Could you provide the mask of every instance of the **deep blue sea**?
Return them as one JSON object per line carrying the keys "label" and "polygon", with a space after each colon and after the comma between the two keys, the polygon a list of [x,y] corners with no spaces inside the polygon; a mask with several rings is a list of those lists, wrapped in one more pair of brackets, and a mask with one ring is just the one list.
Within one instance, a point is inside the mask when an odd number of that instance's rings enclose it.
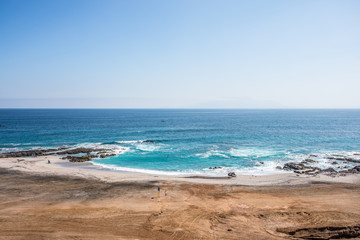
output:
{"label": "deep blue sea", "polygon": [[[112,148],[118,156],[93,160],[94,164],[115,169],[138,172],[164,174],[186,174],[190,173],[222,175],[229,171],[244,174],[263,174],[279,172],[275,167],[289,161],[300,161],[312,155],[317,160],[316,164],[322,167],[332,166],[326,156],[333,154],[352,155],[360,152],[360,110],[204,110],[185,109],[169,110],[79,109],[0,109],[0,129],[0,152],[18,151],[24,149],[47,148],[66,146],[76,147],[81,146]],[[208,167],[220,166],[223,168],[212,170]]]}

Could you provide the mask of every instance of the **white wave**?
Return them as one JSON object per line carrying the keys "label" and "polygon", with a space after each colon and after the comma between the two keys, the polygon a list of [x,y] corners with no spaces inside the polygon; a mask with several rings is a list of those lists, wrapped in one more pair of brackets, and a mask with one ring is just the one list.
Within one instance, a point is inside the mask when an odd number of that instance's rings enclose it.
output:
{"label": "white wave", "polygon": [[157,175],[174,176],[195,176],[218,177],[227,177],[229,172],[234,172],[239,175],[261,175],[280,174],[284,174],[288,173],[288,172],[277,169],[276,170],[276,166],[282,165],[278,162],[270,162],[270,161],[258,166],[246,168],[232,167],[223,167],[215,169],[211,169],[207,168],[200,170],[186,170],[170,171],[160,170],[146,169],[136,168],[122,167],[111,164],[106,164],[95,162],[91,162],[95,165],[104,168],[119,171],[133,173],[137,173]]}
{"label": "white wave", "polygon": [[117,171],[120,171],[132,173],[139,173],[157,175],[176,176],[188,176],[199,175],[204,174],[200,171],[195,171],[197,170],[191,171],[164,171],[160,170],[142,169],[135,168],[121,167],[109,164],[104,164],[93,162],[93,165],[99,166],[105,168]]}
{"label": "white wave", "polygon": [[142,143],[146,141],[147,140],[131,140],[127,141],[114,141],[120,144],[129,144]]}
{"label": "white wave", "polygon": [[263,157],[272,156],[285,152],[281,152],[267,149],[251,148],[242,148],[238,149],[232,148],[227,151],[215,150],[210,150],[204,153],[200,153],[196,154],[195,155],[202,158],[208,158],[212,156],[217,156],[225,158],[235,157],[254,158],[258,158]]}
{"label": "white wave", "polygon": [[130,149],[129,147],[125,147],[114,144],[93,143],[82,143],[74,146],[72,147],[74,148],[85,147],[83,148],[101,149],[105,149],[109,150],[115,154],[118,155],[122,154],[129,151]]}
{"label": "white wave", "polygon": [[150,152],[157,151],[161,149],[163,144],[156,144],[147,140],[131,140],[127,141],[116,141],[117,143],[122,144],[129,144],[135,147],[135,149],[145,152]]}
{"label": "white wave", "polygon": [[266,149],[252,148],[245,148],[235,149],[233,148],[229,150],[229,154],[232,156],[237,157],[252,157],[256,158],[261,157],[272,156],[277,154],[280,153],[273,150]]}
{"label": "white wave", "polygon": [[143,151],[149,152],[158,151],[161,147],[162,146],[150,144],[137,144],[136,147],[136,149]]}
{"label": "white wave", "polygon": [[0,153],[4,153],[15,152],[19,151],[20,149],[16,147],[12,148],[0,148]]}
{"label": "white wave", "polygon": [[208,158],[212,156],[217,156],[225,158],[229,158],[229,156],[225,155],[225,153],[221,151],[217,150],[212,150],[208,151],[204,153],[194,154],[197,156],[203,158]]}
{"label": "white wave", "polygon": [[281,174],[289,173],[287,172],[276,168],[277,166],[281,166],[284,164],[280,161],[266,161],[262,163],[264,164],[257,163],[255,166],[251,167],[224,167],[213,169],[206,168],[202,170],[208,174],[206,175],[226,176],[230,172],[234,172],[239,175],[262,175]]}
{"label": "white wave", "polygon": [[[334,159],[328,159],[329,156],[345,156],[360,160],[360,152],[336,152],[336,151],[311,154],[301,154],[286,152],[284,150],[284,157],[282,160],[257,162],[253,167],[242,167],[238,166],[228,167],[224,167],[213,169],[206,168],[199,170],[190,170],[168,171],[122,167],[111,165],[95,163],[95,165],[100,165],[100,166],[118,171],[137,173],[173,176],[198,176],[221,177],[225,177],[230,172],[234,172],[238,175],[261,175],[282,174],[286,174],[290,172],[275,168],[278,166],[282,166],[287,162],[292,161],[297,163],[309,158],[317,161],[314,163],[306,163],[309,165],[323,169],[331,167],[338,171],[344,169],[357,165],[357,163],[347,162],[349,163],[343,163],[343,161],[337,161],[337,165],[333,165]],[[270,151],[257,151],[247,151],[246,154],[242,152],[246,157],[253,156],[251,157],[275,155],[279,152]],[[205,158],[216,155],[225,156],[220,150],[212,150],[202,154],[198,154],[196,155]],[[254,154],[249,154],[249,152]]]}

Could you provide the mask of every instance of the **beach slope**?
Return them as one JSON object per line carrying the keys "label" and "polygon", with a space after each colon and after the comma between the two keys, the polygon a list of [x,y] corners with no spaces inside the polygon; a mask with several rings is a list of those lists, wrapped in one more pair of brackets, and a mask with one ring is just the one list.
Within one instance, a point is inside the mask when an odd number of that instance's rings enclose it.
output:
{"label": "beach slope", "polygon": [[[264,186],[237,186],[226,184],[202,184],[174,181],[160,181],[108,182],[94,179],[56,175],[29,173],[4,169],[0,170],[0,239],[149,239],[332,239],[351,238],[355,239],[360,237],[360,185],[318,182],[309,182],[305,184]],[[160,187],[160,197],[158,197],[158,187]]]}

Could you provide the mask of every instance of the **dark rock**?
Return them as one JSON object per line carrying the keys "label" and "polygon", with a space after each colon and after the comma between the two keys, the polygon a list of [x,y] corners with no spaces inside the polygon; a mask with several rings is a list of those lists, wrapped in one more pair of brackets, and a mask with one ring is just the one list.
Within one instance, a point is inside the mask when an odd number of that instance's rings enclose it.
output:
{"label": "dark rock", "polygon": [[285,170],[302,170],[308,168],[308,167],[301,163],[297,164],[298,163],[288,162],[290,163],[286,163],[283,168]]}
{"label": "dark rock", "polygon": [[328,158],[326,159],[337,160],[344,160],[344,158],[342,157],[329,156],[325,158]]}
{"label": "dark rock", "polygon": [[294,170],[294,172],[300,174],[315,175],[320,173],[321,171],[320,169],[316,168],[310,168],[312,169],[298,170]]}
{"label": "dark rock", "polygon": [[82,153],[89,154],[92,152],[98,152],[103,151],[101,152],[111,151],[108,149],[103,149],[83,148],[77,148],[73,149],[63,148],[60,148],[56,149],[50,149],[30,150],[20,151],[16,152],[12,152],[0,154],[0,158],[24,157],[26,157],[32,156],[33,157],[47,155],[51,155],[55,154],[62,155],[71,155],[78,154]]}
{"label": "dark rock", "polygon": [[262,161],[259,162],[260,164],[264,164],[264,162]]}
{"label": "dark rock", "polygon": [[322,173],[337,173],[337,171],[332,168],[329,168],[321,170]]}
{"label": "dark rock", "polygon": [[[359,174],[360,172],[360,165],[359,165],[352,168],[351,169],[338,171],[338,172],[332,168],[325,169],[320,172],[323,173],[327,175],[334,176],[345,176],[349,174]],[[347,166],[343,167],[346,168],[346,167]],[[339,166],[338,168],[340,168]]]}
{"label": "dark rock", "polygon": [[335,165],[339,164],[335,161],[334,160],[331,164]]}
{"label": "dark rock", "polygon": [[336,160],[342,161],[345,162],[345,161],[347,162],[351,162],[360,163],[360,160],[358,159],[356,159],[349,157],[344,156],[340,157],[328,156],[327,159]]}
{"label": "dark rock", "polygon": [[357,173],[355,174],[360,173],[360,165],[359,165],[357,166],[356,166],[348,170],[348,172],[353,173]]}
{"label": "dark rock", "polygon": [[68,149],[64,151],[57,152],[58,155],[72,155],[77,154],[84,153],[88,154],[92,152],[103,152],[110,151],[107,149],[100,149],[86,148],[80,147],[82,148]]}
{"label": "dark rock", "polygon": [[54,153],[58,149],[42,149],[40,150],[28,150],[24,151],[12,152],[0,154],[0,158],[4,158],[21,157],[33,157],[46,155],[50,155]]}
{"label": "dark rock", "polygon": [[358,159],[349,158],[345,158],[345,159],[344,163],[345,161],[349,162],[360,163],[360,160]]}
{"label": "dark rock", "polygon": [[276,169],[282,170],[283,168],[280,166],[276,166]]}
{"label": "dark rock", "polygon": [[289,162],[290,163],[286,163],[283,168],[284,170],[293,171],[296,173],[301,174],[309,174],[313,175],[317,174],[321,172],[321,169],[320,169],[316,167],[305,166],[305,165],[301,163],[297,163]]}
{"label": "dark rock", "polygon": [[116,154],[102,154],[101,153],[100,158],[105,158],[113,156],[116,156]]}
{"label": "dark rock", "polygon": [[89,156],[84,156],[80,157],[76,156],[67,156],[62,159],[68,159],[70,163],[71,162],[80,162],[91,161],[92,159],[93,158],[97,156],[95,155],[87,155]]}
{"label": "dark rock", "polygon": [[235,172],[229,172],[228,175],[230,177],[236,177],[236,176]]}
{"label": "dark rock", "polygon": [[358,225],[354,225],[342,226],[332,225],[328,226],[324,225],[320,227],[310,226],[312,227],[293,227],[277,228],[276,231],[281,233],[288,234],[291,239],[315,239],[319,240],[338,239],[354,239],[360,237],[360,224],[356,224]]}
{"label": "dark rock", "polygon": [[301,162],[302,164],[313,163],[317,162],[317,161],[310,159],[306,159]]}
{"label": "dark rock", "polygon": [[220,166],[216,166],[214,167],[210,167],[208,168],[212,170],[215,169],[220,169],[224,168]]}

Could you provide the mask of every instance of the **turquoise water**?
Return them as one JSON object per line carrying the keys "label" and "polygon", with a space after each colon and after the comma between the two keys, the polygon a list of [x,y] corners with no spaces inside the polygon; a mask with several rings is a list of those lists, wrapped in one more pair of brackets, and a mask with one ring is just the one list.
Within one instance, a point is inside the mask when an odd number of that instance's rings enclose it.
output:
{"label": "turquoise water", "polygon": [[[27,149],[67,146],[83,146],[112,148],[118,155],[104,159],[95,159],[92,163],[115,169],[164,174],[186,174],[191,173],[220,175],[230,171],[253,174],[272,173],[279,171],[274,168],[288,161],[299,161],[304,159],[310,154],[316,154],[320,160],[318,164],[324,167],[330,165],[322,156],[333,154],[349,155],[360,151],[360,110],[190,110],[186,109],[176,110],[113,110],[97,109],[87,110],[63,109],[59,110],[51,109],[0,109],[0,124],[6,127],[0,127],[0,152],[6,152]],[[209,170],[213,166],[221,166],[223,169]]]}

